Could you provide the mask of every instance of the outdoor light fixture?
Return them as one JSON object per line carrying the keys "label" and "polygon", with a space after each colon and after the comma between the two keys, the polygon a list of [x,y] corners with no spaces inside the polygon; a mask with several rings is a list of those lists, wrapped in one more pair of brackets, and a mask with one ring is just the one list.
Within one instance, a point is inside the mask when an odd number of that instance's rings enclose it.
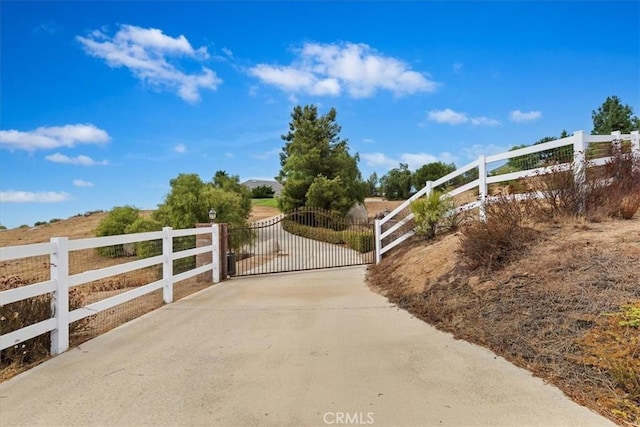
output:
{"label": "outdoor light fixture", "polygon": [[208,213],[209,218],[211,221],[212,222],[216,220],[217,214],[216,210],[212,208]]}

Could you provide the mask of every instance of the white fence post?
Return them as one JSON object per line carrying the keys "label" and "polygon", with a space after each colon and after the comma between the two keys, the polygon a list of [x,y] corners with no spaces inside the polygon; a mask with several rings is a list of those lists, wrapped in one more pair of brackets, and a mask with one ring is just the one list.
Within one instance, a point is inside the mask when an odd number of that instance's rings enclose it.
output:
{"label": "white fence post", "polygon": [[172,227],[163,227],[162,231],[163,233],[162,245],[163,261],[162,267],[163,271],[163,279],[164,283],[163,288],[163,301],[167,304],[173,302],[173,248]]}
{"label": "white fence post", "polygon": [[56,289],[52,295],[52,309],[53,315],[56,321],[56,328],[51,331],[51,344],[50,353],[53,355],[61,354],[69,348],[69,262],[68,239],[67,237],[50,238],[51,243],[55,244],[55,250],[50,256],[50,274],[51,280],[56,280]]}
{"label": "white fence post", "polygon": [[213,283],[219,283],[221,279],[221,269],[220,262],[221,258],[220,253],[220,224],[212,224],[212,269]]}
{"label": "white fence post", "polygon": [[621,150],[622,143],[621,136],[621,132],[619,131],[614,131],[610,133],[613,137],[612,143],[612,154],[619,154]]}
{"label": "white fence post", "polygon": [[433,181],[427,181],[425,186],[427,189],[425,196],[428,197],[431,193],[433,190]]}
{"label": "white fence post", "polygon": [[635,160],[633,164],[634,171],[640,171],[640,131],[631,131],[631,149],[632,155]]}
{"label": "white fence post", "polygon": [[480,201],[479,212],[480,220],[485,222],[486,218],[486,213],[487,191],[488,191],[487,184],[486,155],[480,155],[478,161],[479,183],[479,197]]}
{"label": "white fence post", "polygon": [[376,263],[377,264],[379,264],[381,260],[381,247],[382,243],[381,234],[381,222],[379,219],[375,219],[374,224],[375,251]]}
{"label": "white fence post", "polygon": [[586,180],[586,141],[584,133],[582,130],[573,132],[574,146],[574,156],[573,165],[574,181],[581,196],[580,208],[583,213],[586,207],[585,204],[584,195]]}

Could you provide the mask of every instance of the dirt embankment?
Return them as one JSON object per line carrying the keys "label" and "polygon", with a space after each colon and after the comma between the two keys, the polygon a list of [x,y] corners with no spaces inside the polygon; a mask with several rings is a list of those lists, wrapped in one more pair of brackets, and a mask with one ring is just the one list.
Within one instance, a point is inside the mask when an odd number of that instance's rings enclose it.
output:
{"label": "dirt embankment", "polygon": [[371,287],[414,315],[457,337],[489,348],[498,354],[554,384],[575,401],[591,408],[623,425],[638,425],[640,421],[640,297],[640,213],[628,221],[617,220],[599,223],[573,222],[545,225],[541,230],[542,239],[531,247],[523,258],[489,275],[464,270],[459,258],[460,235],[452,234],[440,237],[433,243],[415,239],[386,255],[382,263],[369,269],[368,279]]}

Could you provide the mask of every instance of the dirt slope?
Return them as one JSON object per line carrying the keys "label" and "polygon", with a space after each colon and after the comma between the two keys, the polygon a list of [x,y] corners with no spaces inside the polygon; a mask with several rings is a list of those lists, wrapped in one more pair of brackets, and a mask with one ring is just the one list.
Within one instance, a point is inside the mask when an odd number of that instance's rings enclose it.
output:
{"label": "dirt slope", "polygon": [[640,421],[640,328],[621,324],[633,324],[640,311],[640,213],[631,220],[596,223],[577,222],[547,225],[541,230],[544,236],[541,242],[533,246],[525,257],[488,276],[466,271],[460,264],[456,251],[459,247],[460,236],[455,234],[446,235],[429,244],[417,238],[392,251],[380,265],[370,268],[368,278],[371,287],[414,315],[458,337],[484,346],[561,388],[569,397],[624,425],[637,425]]}

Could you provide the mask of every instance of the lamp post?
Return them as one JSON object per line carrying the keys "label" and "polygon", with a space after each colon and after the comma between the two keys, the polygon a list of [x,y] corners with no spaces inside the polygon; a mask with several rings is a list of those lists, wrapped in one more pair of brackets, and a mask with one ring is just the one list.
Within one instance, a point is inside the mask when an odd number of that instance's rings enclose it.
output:
{"label": "lamp post", "polygon": [[209,218],[212,223],[214,223],[217,216],[217,213],[215,209],[211,208],[208,213]]}

